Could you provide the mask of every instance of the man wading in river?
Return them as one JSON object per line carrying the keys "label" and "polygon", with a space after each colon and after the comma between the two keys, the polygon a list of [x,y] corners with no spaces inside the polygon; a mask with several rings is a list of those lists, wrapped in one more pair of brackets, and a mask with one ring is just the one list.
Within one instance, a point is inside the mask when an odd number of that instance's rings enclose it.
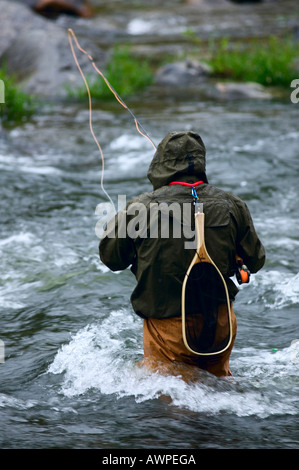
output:
{"label": "man wading in river", "polygon": [[[99,246],[101,260],[113,271],[123,270],[130,266],[138,282],[130,298],[134,310],[143,320],[143,340],[145,361],[158,364],[184,364],[205,370],[219,377],[231,375],[229,368],[229,360],[236,335],[236,318],[232,308],[238,289],[230,278],[236,273],[236,255],[239,255],[252,273],[256,273],[264,265],[265,257],[264,248],[257,235],[248,209],[245,203],[235,196],[209,184],[206,176],[205,147],[199,135],[190,131],[169,133],[160,143],[148,170],[148,177],[153,186],[153,192],[144,193],[132,201],[109,222]],[[191,187],[196,188],[198,201],[203,204],[203,211],[205,215],[205,245],[210,256],[220,271],[225,281],[231,305],[232,340],[229,347],[219,354],[203,356],[194,354],[186,348],[182,335],[182,318],[181,303],[182,287],[186,272],[194,256],[195,246],[191,241],[194,234],[194,208]],[[220,303],[218,308],[220,312],[226,306]]]}

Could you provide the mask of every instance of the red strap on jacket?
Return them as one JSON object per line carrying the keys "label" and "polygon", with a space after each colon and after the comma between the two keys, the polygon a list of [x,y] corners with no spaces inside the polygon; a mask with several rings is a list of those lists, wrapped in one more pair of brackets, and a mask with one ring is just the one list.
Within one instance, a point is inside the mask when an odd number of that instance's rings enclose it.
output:
{"label": "red strap on jacket", "polygon": [[199,181],[198,181],[194,183],[190,183],[184,182],[174,181],[168,184],[171,185],[177,184],[186,186],[191,187],[197,186],[198,185],[203,183],[205,182],[201,180]]}

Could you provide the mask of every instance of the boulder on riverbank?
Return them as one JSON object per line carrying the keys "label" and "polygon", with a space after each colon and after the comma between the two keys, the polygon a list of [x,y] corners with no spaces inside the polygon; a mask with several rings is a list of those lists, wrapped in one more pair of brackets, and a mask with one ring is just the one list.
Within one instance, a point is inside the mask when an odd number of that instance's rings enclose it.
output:
{"label": "boulder on riverbank", "polygon": [[155,77],[155,81],[157,84],[173,86],[184,86],[192,84],[193,87],[208,77],[212,73],[212,69],[206,64],[202,62],[194,60],[188,59],[187,60],[171,63],[165,65],[159,68],[157,72]]}
{"label": "boulder on riverbank", "polygon": [[[35,13],[30,7],[14,1],[0,0],[1,21],[0,34],[0,66],[4,63],[7,73],[15,76],[21,88],[28,93],[41,96],[53,97],[58,96],[65,96],[67,92],[66,85],[76,88],[82,86],[83,82],[72,55],[67,34],[67,29]],[[87,56],[78,52],[81,68],[89,67],[90,62]],[[97,47],[98,58],[101,52]],[[84,39],[79,41],[84,43]]]}
{"label": "boulder on riverbank", "polygon": [[265,89],[265,87],[257,83],[249,82],[245,83],[220,82],[216,84],[216,89],[220,97],[228,99],[239,99],[243,98],[264,99],[270,99],[272,96],[270,92]]}
{"label": "boulder on riverbank", "polygon": [[61,88],[66,81],[72,79],[72,73],[65,70],[66,64],[62,62],[61,54],[66,55],[62,51],[60,47],[63,41],[67,42],[67,36],[60,31],[45,31],[41,29],[37,29],[30,32],[26,31],[20,34],[11,44],[4,53],[2,58],[8,73],[16,76],[21,87],[27,92],[31,94],[49,96],[61,94]]}
{"label": "boulder on riverbank", "polygon": [[188,88],[196,93],[200,92],[204,95],[206,95],[215,99],[269,99],[273,96],[264,86],[257,83],[247,82],[243,83],[235,82],[219,82],[215,83],[216,78],[213,75],[213,71],[211,67],[203,62],[188,59],[186,60],[167,64],[159,68],[155,77],[155,84],[162,87],[170,88],[172,93],[176,90],[183,89],[184,93]]}

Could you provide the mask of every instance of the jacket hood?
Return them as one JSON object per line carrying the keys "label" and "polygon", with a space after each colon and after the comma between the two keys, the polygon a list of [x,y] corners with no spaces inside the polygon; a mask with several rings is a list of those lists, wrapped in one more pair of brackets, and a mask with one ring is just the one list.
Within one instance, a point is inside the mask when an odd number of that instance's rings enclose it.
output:
{"label": "jacket hood", "polygon": [[190,131],[185,131],[181,132],[170,132],[159,144],[149,168],[147,175],[155,190],[176,180],[188,182],[194,182],[201,179],[206,183],[208,183],[206,175],[206,161],[205,157],[206,151],[205,146],[201,138],[197,133]]}

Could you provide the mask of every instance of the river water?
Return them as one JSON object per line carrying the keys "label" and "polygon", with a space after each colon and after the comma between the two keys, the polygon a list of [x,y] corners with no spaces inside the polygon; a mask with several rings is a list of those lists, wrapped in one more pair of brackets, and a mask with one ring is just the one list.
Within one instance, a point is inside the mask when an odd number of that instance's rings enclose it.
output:
{"label": "river water", "polygon": [[[249,205],[258,234],[266,247],[267,263],[239,293],[234,309],[238,319],[238,333],[231,359],[233,377],[221,380],[203,373],[195,382],[187,383],[180,377],[150,372],[137,365],[142,358],[142,321],[133,314],[129,298],[136,282],[130,271],[111,273],[99,260],[95,210],[98,203],[108,201],[101,187],[101,161],[98,150],[89,131],[87,103],[63,102],[51,103],[29,122],[2,133],[0,143],[1,214],[0,337],[5,346],[4,362],[0,364],[0,448],[201,449],[251,449],[298,448],[299,291],[298,252],[299,241],[298,206],[298,150],[299,138],[298,115],[299,107],[286,98],[269,100],[237,100],[201,99],[194,94],[183,99],[174,99],[171,94],[164,96],[154,88],[128,103],[156,144],[171,130],[193,129],[201,134],[207,149],[207,173],[210,182],[241,197]],[[137,132],[130,115],[116,103],[96,104],[94,111],[94,128],[105,155],[105,189],[117,206],[117,195],[125,195],[128,199],[151,188],[145,174],[153,154],[153,146]]]}

